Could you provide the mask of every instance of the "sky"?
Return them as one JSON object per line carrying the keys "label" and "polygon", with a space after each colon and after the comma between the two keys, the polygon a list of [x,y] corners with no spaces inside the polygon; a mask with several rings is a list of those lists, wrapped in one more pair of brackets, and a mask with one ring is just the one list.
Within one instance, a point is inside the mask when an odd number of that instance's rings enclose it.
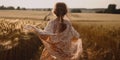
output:
{"label": "sky", "polygon": [[120,0],[0,0],[0,7],[1,5],[8,6],[12,6],[17,7],[18,6],[28,8],[53,8],[55,3],[58,2],[65,2],[67,4],[68,8],[107,8],[109,4],[116,4],[118,9],[119,7],[120,9]]}

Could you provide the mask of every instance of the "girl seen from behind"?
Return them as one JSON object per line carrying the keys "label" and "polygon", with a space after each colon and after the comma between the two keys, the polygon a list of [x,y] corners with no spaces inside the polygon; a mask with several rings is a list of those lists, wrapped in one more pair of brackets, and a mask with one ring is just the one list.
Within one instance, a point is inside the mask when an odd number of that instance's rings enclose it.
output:
{"label": "girl seen from behind", "polygon": [[82,42],[79,36],[79,34],[73,27],[70,21],[66,19],[64,19],[64,17],[67,13],[68,12],[66,4],[62,2],[57,2],[59,3],[56,3],[54,8],[53,11],[53,12],[56,16],[57,17],[53,20],[50,20],[47,24],[47,25],[44,30],[40,30],[33,26],[26,26],[30,29],[27,30],[31,31],[37,35],[43,43],[45,47],[40,58],[40,60],[79,60],[79,58],[82,53]]}

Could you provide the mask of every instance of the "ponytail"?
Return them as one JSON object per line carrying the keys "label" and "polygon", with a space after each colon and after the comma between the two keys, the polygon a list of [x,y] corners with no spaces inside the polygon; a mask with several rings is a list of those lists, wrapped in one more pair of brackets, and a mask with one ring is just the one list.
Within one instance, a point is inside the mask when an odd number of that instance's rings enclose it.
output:
{"label": "ponytail", "polygon": [[63,23],[64,21],[62,16],[60,16],[60,23]]}
{"label": "ponytail", "polygon": [[57,29],[56,27],[55,32],[59,33],[64,31],[66,28],[66,24],[64,23],[64,19],[63,18],[67,13],[68,9],[67,11],[67,7],[65,3],[61,2],[58,3],[57,2],[53,11],[54,13],[57,17],[59,21],[57,25]]}

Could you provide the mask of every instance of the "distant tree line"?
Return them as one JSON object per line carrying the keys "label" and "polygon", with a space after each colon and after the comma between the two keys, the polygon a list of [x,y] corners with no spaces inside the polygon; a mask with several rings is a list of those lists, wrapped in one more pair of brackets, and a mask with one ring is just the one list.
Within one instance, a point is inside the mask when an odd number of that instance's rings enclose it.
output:
{"label": "distant tree line", "polygon": [[9,6],[7,7],[3,5],[1,7],[0,5],[0,10],[26,10],[26,8],[22,8],[19,6],[16,8],[12,6]]}
{"label": "distant tree line", "polygon": [[106,10],[105,9],[105,13],[113,13],[120,14],[120,9],[116,9],[116,4],[110,4]]}
{"label": "distant tree line", "polygon": [[[30,10],[43,11],[51,11],[53,9],[51,8],[35,8],[31,9],[33,8],[29,9],[23,8],[19,6],[15,8],[16,7],[11,6],[7,6],[7,7],[3,5],[1,7],[0,5],[0,10]],[[81,13],[81,9],[79,8],[72,8],[74,9],[70,9],[70,12],[75,13]]]}
{"label": "distant tree line", "polygon": [[[28,10],[32,10],[43,11],[51,11],[53,9],[51,8],[39,8],[35,9],[30,9]],[[80,8],[74,8],[69,10],[71,11],[69,12],[76,13],[81,13],[82,12]]]}
{"label": "distant tree line", "polygon": [[[116,4],[109,4],[107,9],[88,9],[76,8],[68,9],[71,11],[69,12],[76,13],[89,12],[94,13],[92,12],[101,13],[107,13],[120,14],[120,9],[116,9]],[[29,9],[23,8],[19,6],[15,8],[16,7],[10,6],[7,7],[3,5],[1,7],[0,5],[0,10],[30,10],[43,11],[51,11],[53,9],[51,8],[35,8],[31,9],[33,8]]]}
{"label": "distant tree line", "polygon": [[107,9],[106,9],[103,11],[97,11],[97,13],[109,13],[116,14],[120,14],[120,9],[116,9],[116,4],[109,4]]}
{"label": "distant tree line", "polygon": [[82,12],[80,8],[73,8],[75,9],[70,9],[70,12],[75,13],[81,13]]}
{"label": "distant tree line", "polygon": [[51,8],[36,8],[32,9],[28,9],[28,10],[32,10],[41,11],[51,11],[53,9]]}

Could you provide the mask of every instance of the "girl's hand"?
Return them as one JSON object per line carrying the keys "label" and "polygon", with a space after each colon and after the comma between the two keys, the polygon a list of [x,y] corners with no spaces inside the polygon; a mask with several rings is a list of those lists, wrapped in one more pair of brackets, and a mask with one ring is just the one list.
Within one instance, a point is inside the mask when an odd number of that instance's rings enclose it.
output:
{"label": "girl's hand", "polygon": [[31,32],[34,32],[35,28],[36,27],[29,25],[27,25],[23,28]]}

